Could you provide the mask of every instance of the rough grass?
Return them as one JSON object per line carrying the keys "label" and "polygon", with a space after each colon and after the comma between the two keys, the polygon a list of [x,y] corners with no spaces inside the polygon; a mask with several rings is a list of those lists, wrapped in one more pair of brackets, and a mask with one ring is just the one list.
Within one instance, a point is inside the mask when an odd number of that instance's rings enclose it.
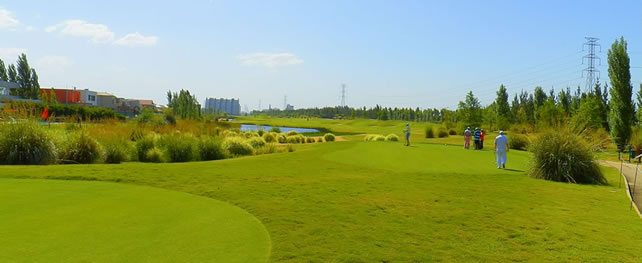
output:
{"label": "rough grass", "polygon": [[[417,143],[410,147],[385,143],[342,142],[329,144],[299,145],[296,153],[275,154],[210,162],[167,164],[126,163],[116,166],[99,165],[81,166],[7,166],[0,168],[0,177],[29,177],[118,181],[126,183],[148,185],[210,197],[232,203],[250,212],[264,223],[272,239],[271,261],[282,262],[497,262],[520,261],[561,262],[639,262],[642,258],[642,225],[638,216],[630,209],[624,190],[613,185],[601,186],[567,184],[534,179],[526,175],[529,152],[509,151],[507,170],[498,170],[493,166],[493,151],[466,151],[459,147]],[[617,172],[606,170],[607,179],[617,184]],[[81,242],[68,244],[69,248],[81,247]]]}

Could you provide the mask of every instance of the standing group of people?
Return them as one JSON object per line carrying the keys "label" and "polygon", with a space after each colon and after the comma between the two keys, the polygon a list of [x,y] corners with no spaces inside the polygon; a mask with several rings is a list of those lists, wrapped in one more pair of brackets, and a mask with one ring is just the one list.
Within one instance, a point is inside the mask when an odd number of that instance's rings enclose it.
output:
{"label": "standing group of people", "polygon": [[[505,168],[507,159],[507,153],[509,149],[508,140],[504,133],[501,129],[498,136],[496,137],[494,142],[497,165],[497,169]],[[464,131],[464,149],[470,149],[471,139],[472,137],[474,144],[474,150],[480,150],[484,148],[484,142],[485,132],[483,129],[475,128],[472,132],[469,126]]]}
{"label": "standing group of people", "polygon": [[479,150],[483,149],[484,145],[484,141],[485,133],[483,129],[477,128],[473,131],[470,130],[470,127],[467,127],[464,132],[464,140],[465,138],[464,147],[466,149],[470,149],[470,145],[471,137],[473,138],[474,146],[474,150]]}

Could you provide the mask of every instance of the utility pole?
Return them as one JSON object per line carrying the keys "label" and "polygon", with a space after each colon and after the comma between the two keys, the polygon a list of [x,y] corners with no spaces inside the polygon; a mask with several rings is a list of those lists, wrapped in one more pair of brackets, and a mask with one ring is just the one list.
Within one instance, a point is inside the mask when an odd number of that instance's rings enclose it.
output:
{"label": "utility pole", "polygon": [[287,107],[287,95],[284,95],[284,103],[283,106],[284,104],[283,109],[284,111]]}
{"label": "utility pole", "polygon": [[601,66],[601,58],[596,55],[596,49],[599,48],[599,52],[601,52],[601,46],[598,42],[600,38],[590,37],[585,37],[586,41],[583,45],[583,51],[586,46],[587,48],[588,54],[584,56],[583,55],[582,64],[587,60],[587,67],[582,71],[582,75],[584,78],[584,73],[586,73],[586,83],[585,90],[590,91],[593,89],[597,79],[599,79],[600,71],[596,67],[596,60]]}
{"label": "utility pole", "polygon": [[342,84],[342,91],[341,102],[341,106],[343,107],[347,106],[345,104],[345,93],[346,85],[344,84]]}

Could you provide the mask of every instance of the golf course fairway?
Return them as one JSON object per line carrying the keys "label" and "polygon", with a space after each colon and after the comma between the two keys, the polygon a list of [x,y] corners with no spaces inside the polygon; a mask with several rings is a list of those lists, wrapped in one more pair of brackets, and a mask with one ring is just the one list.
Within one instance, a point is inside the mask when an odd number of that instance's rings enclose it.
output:
{"label": "golf course fairway", "polygon": [[143,186],[89,181],[30,180],[0,179],[0,258],[0,262],[120,262],[267,262],[270,251],[270,238],[263,225],[254,217],[238,207],[212,199],[184,193]]}

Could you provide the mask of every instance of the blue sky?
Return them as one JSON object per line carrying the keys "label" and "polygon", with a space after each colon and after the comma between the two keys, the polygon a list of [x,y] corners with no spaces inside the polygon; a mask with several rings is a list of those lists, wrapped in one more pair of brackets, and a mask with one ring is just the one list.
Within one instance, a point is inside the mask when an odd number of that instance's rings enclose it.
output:
{"label": "blue sky", "polygon": [[629,42],[634,90],[642,79],[642,0],[606,1],[277,1],[76,1],[66,0],[54,2],[21,0],[0,2],[0,58],[12,64],[23,50],[40,75],[41,86],[74,87],[110,92],[122,97],[152,99],[164,105],[166,90],[189,89],[202,101],[207,97],[239,97],[242,105],[255,110],[261,100],[263,109],[269,106],[282,108],[284,96],[296,107],[336,105],[340,103],[341,83],[347,84],[346,103],[351,106],[434,107],[454,107],[470,89],[486,104],[491,102],[499,85],[504,83],[511,94],[523,90],[531,90],[538,85],[547,89],[583,86],[582,44],[585,36],[599,37],[602,48],[601,81],[608,81],[606,58],[608,49],[615,39],[622,36]]}

